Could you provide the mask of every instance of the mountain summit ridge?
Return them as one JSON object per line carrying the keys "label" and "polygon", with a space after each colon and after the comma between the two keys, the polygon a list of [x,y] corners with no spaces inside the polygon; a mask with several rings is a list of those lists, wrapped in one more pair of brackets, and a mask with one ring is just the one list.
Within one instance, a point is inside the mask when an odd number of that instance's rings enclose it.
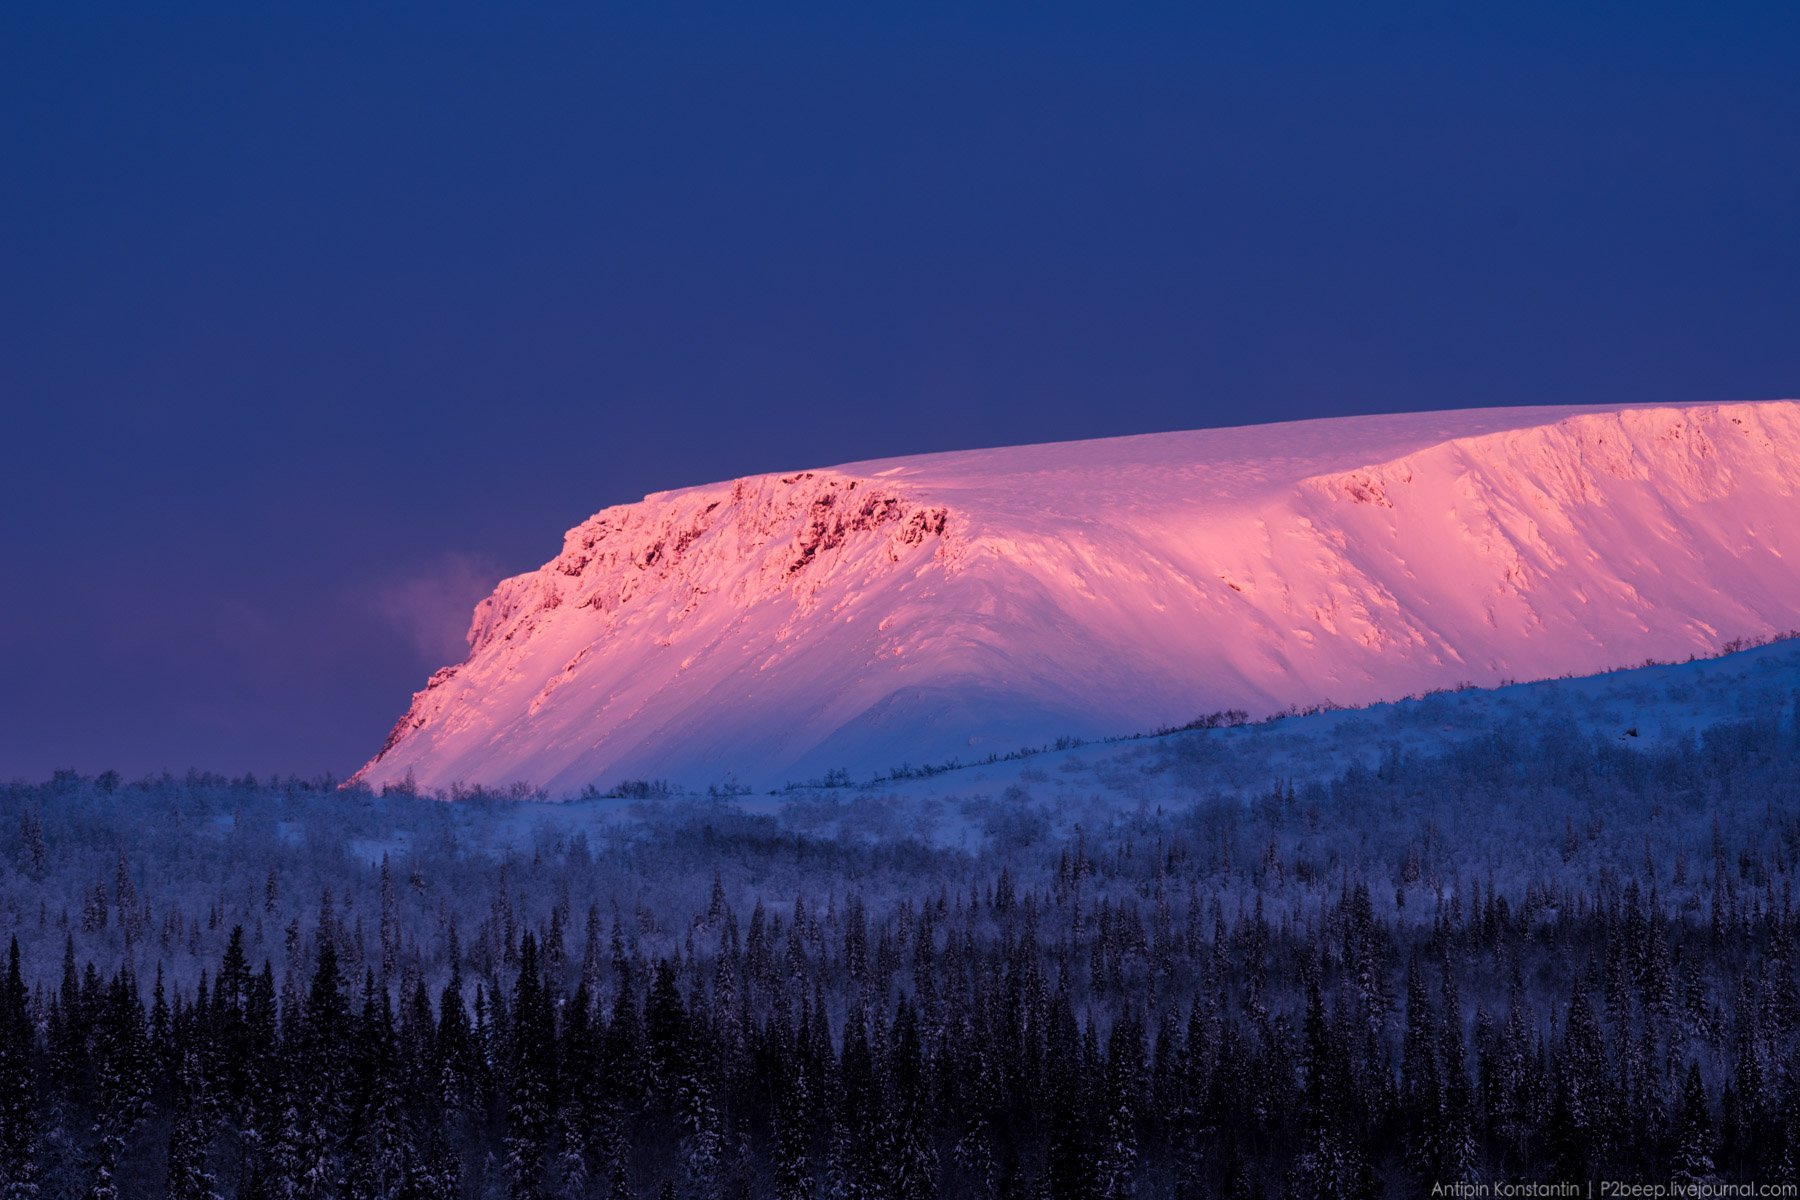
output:
{"label": "mountain summit ridge", "polygon": [[1767,635],[1800,624],[1800,402],[1466,410],[1300,422],[923,455],[684,487],[605,509],[570,530],[556,559],[501,583],[474,611],[466,661],[436,672],[357,779],[439,788],[524,781],[562,791],[634,777],[768,786],[841,768],[861,774],[906,763],[977,758],[1058,737],[1129,733],[1231,707],[1257,714],[1329,701],[1356,705],[1451,685],[1583,673],[1712,651],[1730,638]]}

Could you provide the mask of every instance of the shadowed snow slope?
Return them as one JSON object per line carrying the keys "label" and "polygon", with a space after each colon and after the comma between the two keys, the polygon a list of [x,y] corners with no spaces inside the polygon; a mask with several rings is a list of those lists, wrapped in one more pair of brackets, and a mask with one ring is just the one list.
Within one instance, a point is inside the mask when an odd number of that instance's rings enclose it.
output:
{"label": "shadowed snow slope", "polygon": [[474,612],[468,660],[435,674],[359,777],[378,785],[411,776],[424,788],[526,781],[561,791],[636,777],[767,786],[844,767],[860,777],[905,762],[975,759],[1056,738],[1134,732],[1233,707],[1258,715],[1296,705],[1367,703],[1445,686],[1596,672],[1649,659],[1675,659],[1800,625],[1800,402],[1646,408],[1519,408],[1340,419],[919,456],[687,488],[604,510],[568,533],[561,554],[536,572],[505,580]]}

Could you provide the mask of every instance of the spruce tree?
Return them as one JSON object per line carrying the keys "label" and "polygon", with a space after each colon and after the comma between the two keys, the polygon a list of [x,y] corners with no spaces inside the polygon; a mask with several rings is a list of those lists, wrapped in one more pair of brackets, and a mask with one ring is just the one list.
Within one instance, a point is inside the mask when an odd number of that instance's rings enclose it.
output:
{"label": "spruce tree", "polygon": [[1699,1183],[1715,1177],[1714,1143],[1707,1095],[1696,1064],[1690,1064],[1671,1123],[1674,1151],[1672,1163],[1673,1178],[1686,1183]]}
{"label": "spruce tree", "polygon": [[505,1169],[511,1200],[538,1200],[545,1196],[551,1134],[551,1097],[555,1036],[554,1015],[540,975],[538,945],[533,933],[526,931],[519,947],[519,972],[514,989],[512,1009],[512,1041],[507,1082],[510,1098],[508,1107]]}
{"label": "spruce tree", "polygon": [[221,1195],[208,1161],[208,1148],[211,1135],[205,1082],[198,1055],[190,1049],[183,1055],[175,1092],[175,1111],[168,1138],[166,1178],[167,1200],[220,1200]]}
{"label": "spruce tree", "polygon": [[36,1082],[36,1035],[32,1025],[27,990],[23,980],[18,939],[15,935],[10,941],[5,981],[0,986],[0,1200],[35,1200],[39,1193],[36,1156],[41,1098]]}

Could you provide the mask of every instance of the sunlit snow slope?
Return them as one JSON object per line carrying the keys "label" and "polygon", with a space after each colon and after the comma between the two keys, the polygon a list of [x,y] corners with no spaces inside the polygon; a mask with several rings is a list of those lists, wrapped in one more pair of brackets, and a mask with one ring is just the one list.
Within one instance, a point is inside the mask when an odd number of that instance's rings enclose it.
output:
{"label": "sunlit snow slope", "polygon": [[525,781],[563,792],[633,777],[771,786],[843,767],[858,777],[899,764],[977,758],[1065,735],[1093,736],[1144,730],[1228,707],[1261,714],[1295,705],[1365,703],[1444,686],[1587,673],[1651,659],[1674,659],[1800,625],[1800,402],[1679,407],[1475,410],[1317,421],[919,456],[687,488],[604,510],[568,533],[561,554],[536,572],[504,580],[473,616],[468,660],[434,674],[360,778],[432,788]]}

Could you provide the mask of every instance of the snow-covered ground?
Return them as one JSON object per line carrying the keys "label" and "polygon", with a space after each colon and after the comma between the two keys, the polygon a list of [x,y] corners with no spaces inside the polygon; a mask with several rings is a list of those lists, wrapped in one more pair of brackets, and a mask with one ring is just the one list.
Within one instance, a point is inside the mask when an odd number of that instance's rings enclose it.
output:
{"label": "snow-covered ground", "polygon": [[1787,639],[1718,658],[1638,667],[1593,676],[1440,692],[1359,709],[1330,711],[1249,724],[1090,744],[880,784],[859,790],[918,802],[939,801],[942,810],[953,811],[971,796],[1026,796],[1046,803],[1062,822],[1106,820],[1111,812],[1143,806],[1173,808],[1216,793],[1251,798],[1284,786],[1329,780],[1356,766],[1374,770],[1390,755],[1434,755],[1499,730],[1566,728],[1636,749],[1660,748],[1727,722],[1791,715],[1800,692],[1800,640]]}
{"label": "snow-covered ground", "polygon": [[[1392,755],[1437,756],[1474,739],[1506,736],[1527,741],[1563,731],[1637,750],[1659,750],[1731,722],[1764,719],[1792,720],[1800,693],[1800,637],[1707,659],[1643,666],[1592,676],[1439,692],[1363,708],[1319,712],[1230,726],[1100,741],[969,766],[922,765],[910,777],[867,780],[831,787],[803,784],[727,797],[707,792],[491,803],[453,815],[469,844],[519,848],[544,832],[631,838],[724,809],[778,818],[780,826],[816,837],[876,841],[914,838],[933,846],[979,850],[1005,838],[1021,821],[1064,835],[1078,825],[1099,830],[1134,812],[1173,812],[1219,796],[1252,800],[1286,788],[1328,782],[1355,768],[1375,770]],[[405,850],[398,843],[369,842],[365,857]]]}
{"label": "snow-covered ground", "polygon": [[[841,771],[862,779],[901,764],[979,758],[1068,736],[1090,739],[1183,723],[1212,710],[1242,709],[1255,716],[1328,702],[1358,706],[1439,688],[1586,673],[1698,654],[1800,625],[1800,403],[1771,402],[1683,407],[1508,409],[1354,418],[931,455],[688,488],[605,510],[568,532],[562,553],[538,571],[504,581],[475,612],[468,661],[436,673],[361,777],[375,786],[412,778],[424,789],[524,781],[563,793],[624,778],[665,778],[694,787],[733,779],[758,790]],[[1320,730],[1379,719],[1340,717]]]}
{"label": "snow-covered ground", "polygon": [[324,905],[342,914],[349,952],[372,955],[378,931],[399,929],[416,968],[442,981],[451,922],[491,957],[515,923],[618,910],[658,954],[676,950],[718,879],[743,911],[762,903],[778,914],[799,895],[825,913],[857,894],[874,907],[994,888],[1002,871],[1044,895],[1065,856],[1086,847],[1114,888],[1141,898],[1162,869],[1177,894],[1222,897],[1228,913],[1314,914],[1359,879],[1409,920],[1431,920],[1436,905],[1479,881],[1541,911],[1564,889],[1615,888],[1635,873],[1683,912],[1704,914],[1721,886],[1780,891],[1792,859],[1800,640],[1787,640],[1715,659],[1493,689],[1445,693],[1369,708],[1085,745],[903,779],[732,794],[641,786],[634,794],[553,801],[480,793],[446,803],[402,791],[199,775],[126,781],[64,773],[46,782],[0,784],[0,936],[18,936],[37,977],[52,978],[69,937],[83,958],[167,963],[175,980],[215,968],[232,925],[244,924],[256,957],[273,956],[303,980],[303,938]]}

